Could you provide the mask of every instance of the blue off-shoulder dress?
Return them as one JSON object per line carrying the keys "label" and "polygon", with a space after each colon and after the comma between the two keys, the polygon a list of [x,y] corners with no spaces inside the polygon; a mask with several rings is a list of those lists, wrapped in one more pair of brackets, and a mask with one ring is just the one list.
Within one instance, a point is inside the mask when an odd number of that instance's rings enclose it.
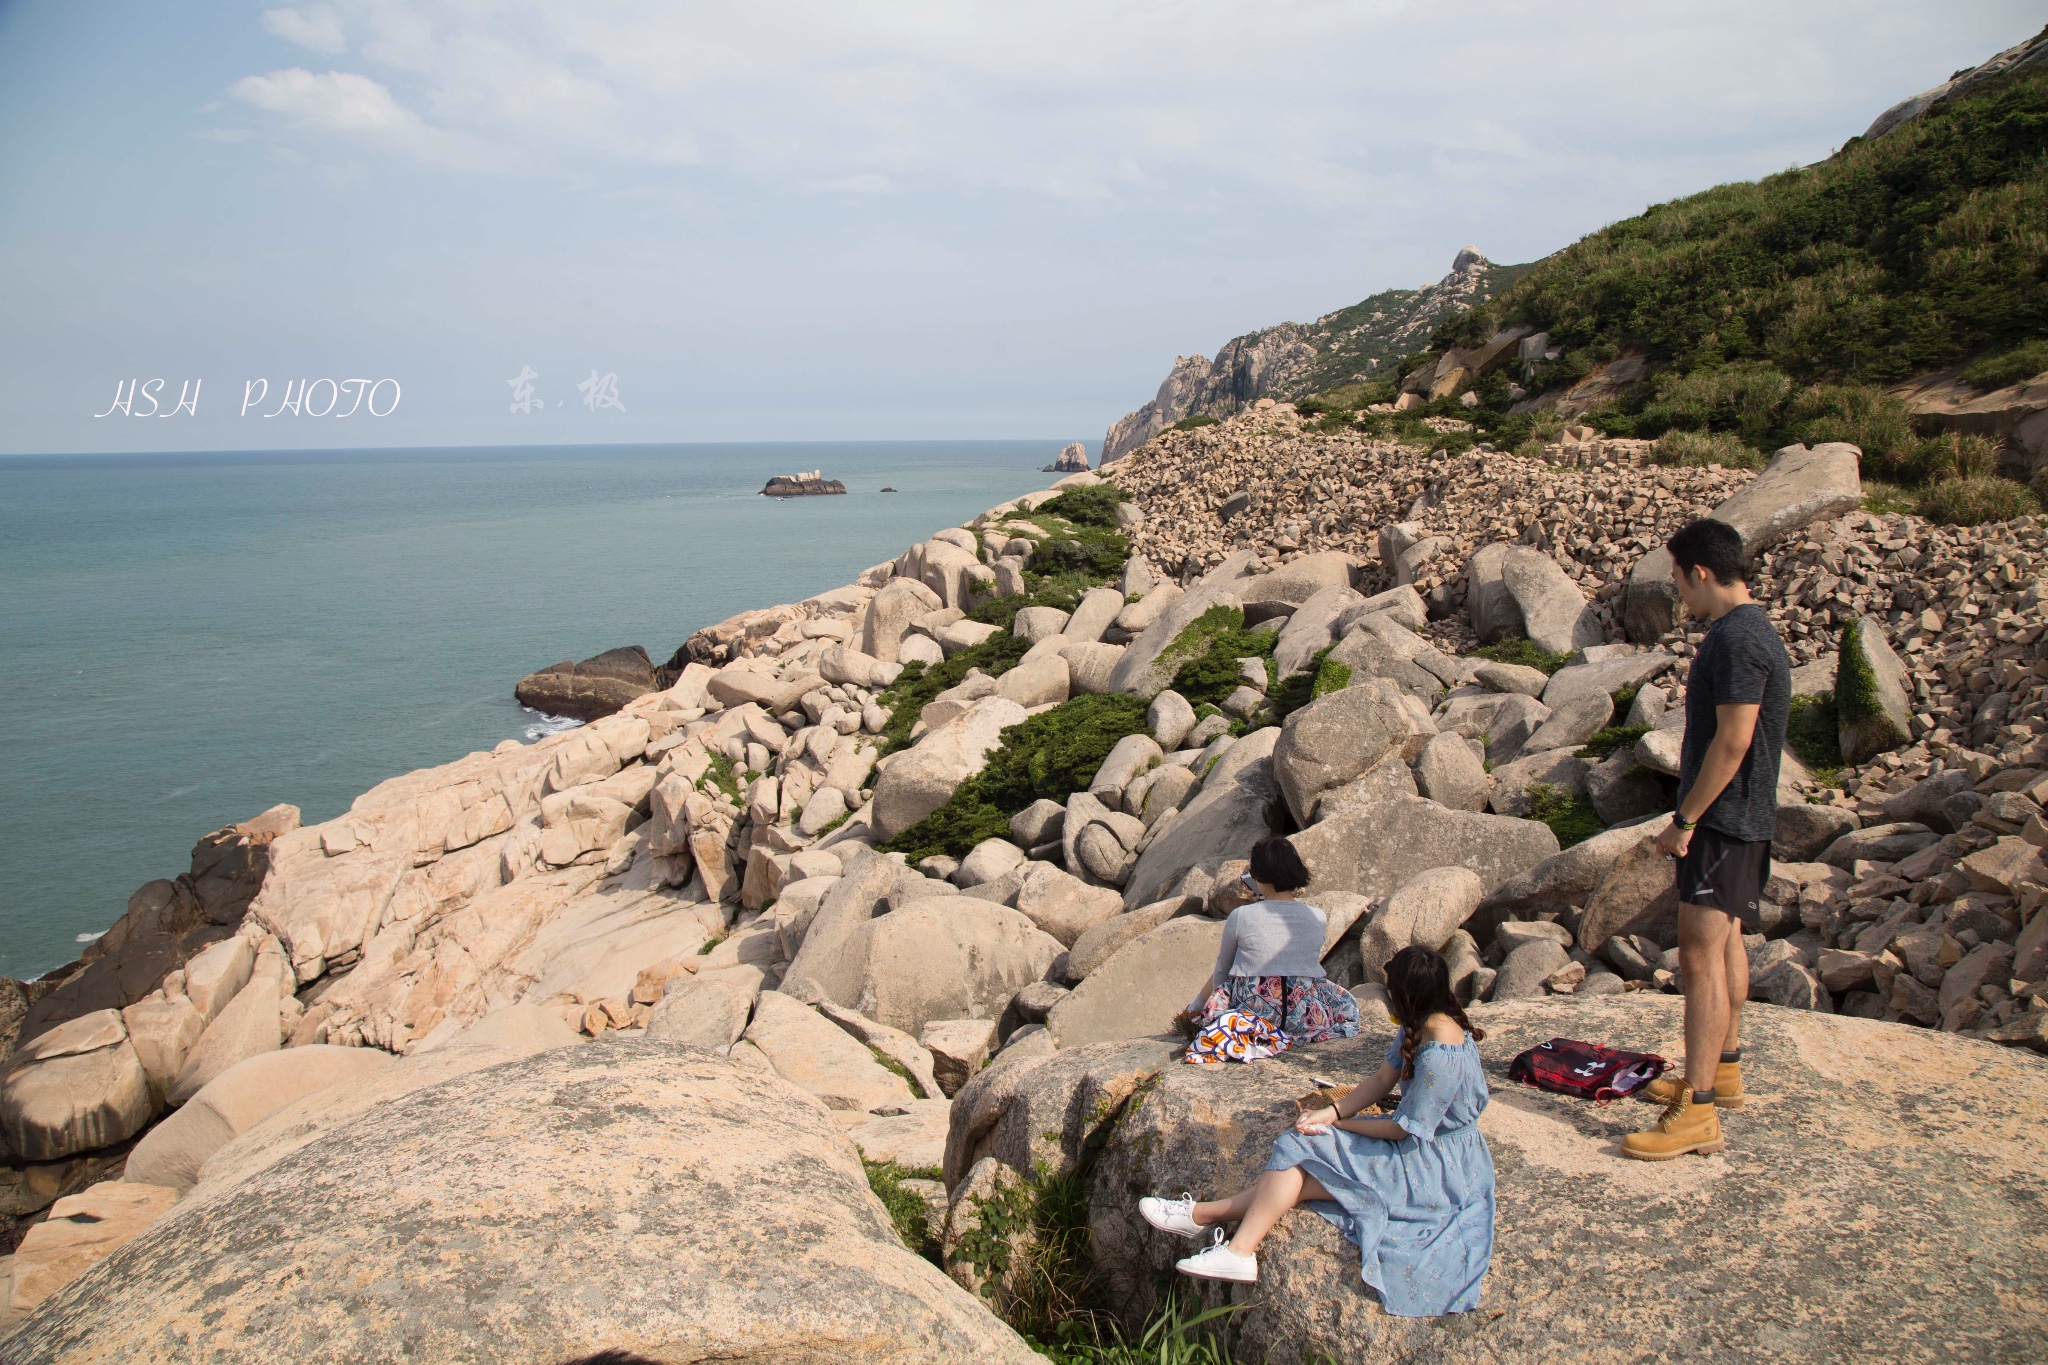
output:
{"label": "blue off-shoulder dress", "polygon": [[[1305,1205],[1331,1221],[1362,1253],[1362,1277],[1392,1315],[1427,1317],[1476,1309],[1492,1250],[1495,1212],[1495,1174],[1490,1152],[1476,1125],[1489,1096],[1475,1043],[1469,1036],[1459,1045],[1423,1041],[1414,1058],[1415,1070],[1391,1119],[1413,1136],[1397,1142],[1337,1129],[1315,1136],[1289,1130],[1275,1141],[1266,1170],[1301,1168],[1327,1188],[1335,1201],[1313,1201]],[[1385,1055],[1390,1066],[1401,1067],[1399,1033]]]}

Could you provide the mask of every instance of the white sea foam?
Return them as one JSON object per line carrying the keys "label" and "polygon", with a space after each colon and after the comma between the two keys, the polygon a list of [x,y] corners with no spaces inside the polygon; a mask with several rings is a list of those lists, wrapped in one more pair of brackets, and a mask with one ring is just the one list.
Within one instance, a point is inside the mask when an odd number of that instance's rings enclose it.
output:
{"label": "white sea foam", "polygon": [[549,735],[576,728],[585,723],[581,720],[571,717],[551,715],[530,707],[521,707],[522,711],[533,720],[524,726],[521,733],[526,743],[533,743]]}
{"label": "white sea foam", "polygon": [[77,934],[74,941],[81,944],[90,943],[103,936],[104,931]]}

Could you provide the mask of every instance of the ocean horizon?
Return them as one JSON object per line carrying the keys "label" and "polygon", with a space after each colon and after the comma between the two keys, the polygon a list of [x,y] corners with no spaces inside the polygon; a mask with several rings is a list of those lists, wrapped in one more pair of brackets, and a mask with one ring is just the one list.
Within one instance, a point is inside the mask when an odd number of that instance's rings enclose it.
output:
{"label": "ocean horizon", "polygon": [[[28,980],[68,961],[119,917],[140,884],[186,871],[197,838],[281,802],[299,806],[308,822],[330,818],[377,781],[565,725],[517,704],[512,686],[535,668],[637,643],[661,663],[695,630],[741,610],[799,599],[838,585],[939,529],[1053,480],[1044,471],[1065,441],[1023,440],[791,442],[0,456],[0,679],[14,699],[18,735],[0,792],[0,973]],[[846,483],[847,495],[780,499],[758,496],[769,475],[810,469]]]}

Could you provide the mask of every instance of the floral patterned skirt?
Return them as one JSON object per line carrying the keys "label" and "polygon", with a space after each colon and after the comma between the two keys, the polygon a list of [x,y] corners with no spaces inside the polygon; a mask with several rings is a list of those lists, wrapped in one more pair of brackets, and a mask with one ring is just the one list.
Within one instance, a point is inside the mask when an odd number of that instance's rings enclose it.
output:
{"label": "floral patterned skirt", "polygon": [[1191,1065],[1219,1065],[1227,1061],[1249,1062],[1273,1056],[1293,1046],[1358,1035],[1359,1016],[1355,998],[1325,977],[1226,977],[1207,999],[1184,1058]]}

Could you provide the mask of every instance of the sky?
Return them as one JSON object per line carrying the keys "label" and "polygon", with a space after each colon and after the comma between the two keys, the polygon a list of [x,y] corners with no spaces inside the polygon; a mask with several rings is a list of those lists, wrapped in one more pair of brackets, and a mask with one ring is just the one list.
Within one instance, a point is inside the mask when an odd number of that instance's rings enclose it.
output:
{"label": "sky", "polygon": [[340,0],[290,6],[100,0],[0,0],[0,453],[735,440],[1028,437],[1089,439],[1152,394],[1177,354],[1213,351],[1234,334],[1437,279],[1466,242],[1501,263],[1533,259],[1660,200],[1822,159],[1888,106],[2038,31],[2040,6],[2011,0],[1426,4],[1407,0],[1037,0],[1036,4],[851,0],[708,4],[654,0]]}

